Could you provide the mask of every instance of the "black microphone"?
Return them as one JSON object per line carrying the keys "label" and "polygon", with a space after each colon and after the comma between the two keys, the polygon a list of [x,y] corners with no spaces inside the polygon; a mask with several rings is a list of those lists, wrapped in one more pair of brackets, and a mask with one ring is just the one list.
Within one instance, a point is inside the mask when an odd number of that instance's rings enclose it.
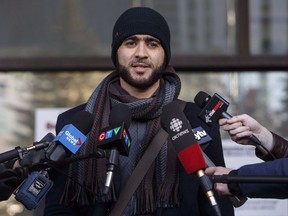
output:
{"label": "black microphone", "polygon": [[[9,151],[9,153],[2,155],[7,155],[3,158],[9,159],[5,165],[0,163],[1,168],[2,167],[6,169],[1,169],[0,176],[0,184],[1,196],[0,201],[9,199],[9,198],[13,193],[16,188],[20,185],[23,180],[27,178],[29,172],[27,166],[32,164],[37,163],[42,159],[46,157],[41,154],[45,151],[42,148],[52,141],[55,137],[52,133],[47,133],[40,141],[32,143],[35,146],[30,146],[26,148],[22,148],[18,147],[17,151],[19,152],[17,157],[15,151]],[[15,169],[12,169],[14,162],[15,156],[19,159],[20,167],[16,167]]]}
{"label": "black microphone", "polygon": [[19,146],[15,147],[15,149],[10,150],[6,152],[0,154],[0,163],[2,163],[16,158],[19,159],[23,159],[26,154],[31,151],[38,151],[45,148],[49,146],[50,142],[53,140],[49,139],[54,136],[52,133],[48,133],[38,142],[34,142],[33,145],[26,147],[22,148]]}
{"label": "black microphone", "polygon": [[[79,111],[72,119],[71,124],[65,125],[52,142],[49,146],[49,150],[47,150],[48,155],[48,159],[54,160],[58,160],[62,159],[68,155],[68,151],[66,153],[66,149],[74,154],[75,154],[85,141],[86,139],[86,134],[88,134],[93,124],[93,119],[92,114],[86,111]],[[47,170],[40,171],[33,171],[28,177],[18,188],[14,193],[15,195],[15,199],[20,202],[29,210],[35,209],[51,188],[53,186],[53,182],[49,178],[49,174]]]}
{"label": "black microphone", "polygon": [[203,150],[207,147],[212,140],[212,139],[206,131],[200,126],[199,127],[193,128],[192,131],[194,134],[194,136],[197,142],[200,146],[202,149]]}
{"label": "black microphone", "polygon": [[193,128],[192,131],[197,142],[200,146],[201,147],[203,156],[208,167],[214,167],[215,165],[205,153],[204,151],[208,146],[212,140],[211,136],[200,126],[199,127]]}
{"label": "black microphone", "polygon": [[197,142],[200,146],[201,147],[203,156],[208,167],[214,167],[215,165],[205,153],[204,151],[208,146],[212,140],[211,136],[200,126],[199,127],[193,128],[192,131]]}
{"label": "black microphone", "polygon": [[98,139],[97,147],[103,149],[110,149],[110,155],[107,164],[106,163],[107,168],[107,172],[104,191],[103,192],[105,196],[110,189],[113,176],[114,169],[119,165],[119,154],[128,157],[131,143],[131,138],[128,131],[131,121],[131,111],[127,105],[121,104],[113,106],[110,112],[109,121],[110,126],[101,130],[99,134]]}
{"label": "black microphone", "polygon": [[177,153],[179,159],[186,172],[189,174],[197,173],[202,187],[216,215],[220,216],[221,212],[214,195],[213,188],[212,184],[208,176],[203,171],[207,166],[200,146],[197,142],[191,127],[185,115],[180,108],[177,102],[171,102],[163,108],[163,112],[161,116],[161,125],[166,132],[168,133],[172,143]]}
{"label": "black microphone", "polygon": [[21,167],[30,166],[34,164],[42,162],[46,160],[46,151],[49,146],[55,138],[55,135],[51,133],[47,133],[49,134],[46,134],[44,138],[43,138],[38,142],[34,142],[34,145],[39,143],[44,142],[48,143],[48,146],[44,148],[37,151],[31,151],[24,155],[22,159],[19,160],[19,165],[20,163]]}
{"label": "black microphone", "polygon": [[66,157],[71,153],[76,154],[76,152],[80,149],[81,145],[85,142],[86,138],[87,133],[88,134],[92,127],[93,123],[93,118],[92,114],[87,111],[81,111],[77,113],[73,116],[73,117],[70,124],[65,125],[55,138],[52,143],[49,144],[49,146],[46,151],[46,155],[47,159],[54,161],[57,161]]}
{"label": "black microphone", "polygon": [[[202,91],[201,91],[194,97],[195,104],[199,106],[202,110],[199,115],[200,119],[202,119],[206,124],[210,125],[214,122],[221,118],[224,118],[229,119],[233,117],[227,112],[227,111],[229,104],[229,102],[228,102],[218,94],[216,93],[211,97],[210,95]],[[261,142],[260,141],[256,136],[252,134],[249,138],[256,146],[261,146]]]}
{"label": "black microphone", "polygon": [[243,175],[236,175],[224,174],[222,175],[213,175],[209,178],[215,183],[227,183],[225,184],[232,183],[253,183],[274,184],[287,184],[288,182],[288,176],[271,176]]}

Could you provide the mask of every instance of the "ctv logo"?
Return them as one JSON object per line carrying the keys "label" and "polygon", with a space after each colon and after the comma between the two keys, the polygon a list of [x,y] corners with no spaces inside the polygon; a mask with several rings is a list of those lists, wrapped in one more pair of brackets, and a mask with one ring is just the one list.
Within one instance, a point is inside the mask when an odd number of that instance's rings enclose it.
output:
{"label": "ctv logo", "polygon": [[125,140],[125,144],[129,147],[130,147],[131,142],[129,137],[127,133],[125,127],[122,134],[123,139]]}
{"label": "ctv logo", "polygon": [[195,133],[194,134],[196,140],[198,141],[202,139],[202,138],[207,136],[207,134],[205,130],[201,130],[203,131],[198,131]]}
{"label": "ctv logo", "polygon": [[116,135],[117,135],[119,131],[121,128],[122,127],[116,127],[116,128],[101,132],[99,136],[98,137],[98,141],[102,142],[101,141],[109,139],[113,137],[113,131],[115,136]]}

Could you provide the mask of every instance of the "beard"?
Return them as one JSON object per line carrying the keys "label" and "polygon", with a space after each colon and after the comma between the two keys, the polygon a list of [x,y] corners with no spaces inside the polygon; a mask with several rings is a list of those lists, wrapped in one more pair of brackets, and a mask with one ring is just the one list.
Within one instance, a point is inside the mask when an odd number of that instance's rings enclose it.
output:
{"label": "beard", "polygon": [[118,72],[120,77],[126,82],[130,85],[134,87],[139,89],[144,90],[150,87],[158,81],[162,76],[164,72],[164,64],[154,69],[149,77],[145,79],[138,80],[133,78],[127,67],[123,66],[118,63],[116,69]]}

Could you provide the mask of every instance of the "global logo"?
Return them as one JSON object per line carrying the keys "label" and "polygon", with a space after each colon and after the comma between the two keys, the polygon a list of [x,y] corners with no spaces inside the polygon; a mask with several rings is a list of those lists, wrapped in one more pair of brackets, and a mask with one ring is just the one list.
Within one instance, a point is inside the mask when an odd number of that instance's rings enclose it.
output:
{"label": "global logo", "polygon": [[179,132],[181,130],[183,123],[180,119],[176,118],[173,118],[170,123],[170,129],[174,132]]}
{"label": "global logo", "polygon": [[82,145],[82,141],[80,137],[78,139],[73,136],[70,132],[71,131],[66,130],[68,131],[65,131],[66,138],[71,144],[75,146],[76,145]]}

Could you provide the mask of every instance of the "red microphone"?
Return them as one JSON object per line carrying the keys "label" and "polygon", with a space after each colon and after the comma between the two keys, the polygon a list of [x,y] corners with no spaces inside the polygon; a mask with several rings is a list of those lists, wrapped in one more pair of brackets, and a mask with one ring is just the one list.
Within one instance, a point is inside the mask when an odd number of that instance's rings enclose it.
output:
{"label": "red microphone", "polygon": [[196,173],[201,183],[203,189],[209,201],[217,216],[221,216],[221,212],[214,195],[212,183],[207,175],[205,175],[204,170],[207,166],[200,146],[196,140],[193,132],[188,120],[183,112],[180,108],[177,102],[171,102],[163,108],[163,112],[161,116],[161,125],[166,132],[168,133],[172,143],[177,153],[179,159],[181,163],[185,170],[188,174],[192,174]]}

